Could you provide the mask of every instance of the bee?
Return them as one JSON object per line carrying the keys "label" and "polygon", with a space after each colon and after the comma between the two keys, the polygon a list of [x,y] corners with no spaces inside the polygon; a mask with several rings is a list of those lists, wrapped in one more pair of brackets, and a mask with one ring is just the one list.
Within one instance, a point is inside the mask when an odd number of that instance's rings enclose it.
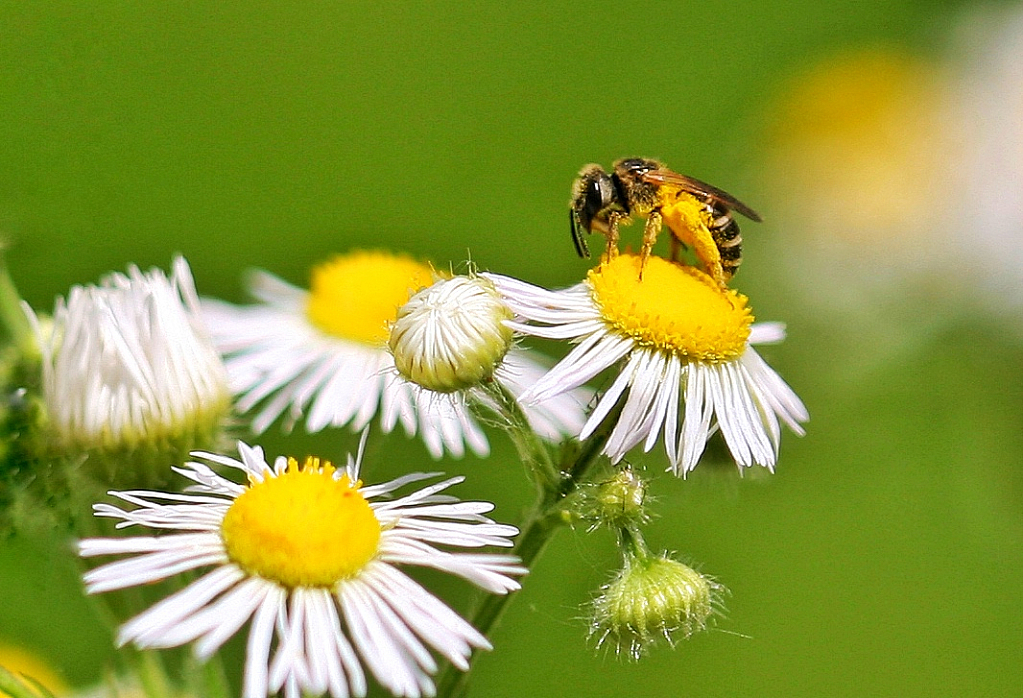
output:
{"label": "bee", "polygon": [[570,227],[576,250],[581,257],[590,257],[583,233],[601,232],[608,239],[604,257],[608,259],[618,255],[619,224],[630,222],[633,215],[646,219],[642,245],[640,276],[664,222],[672,233],[671,259],[678,262],[681,245],[691,246],[709,275],[724,287],[741,263],[741,237],[738,225],[731,214],[733,210],[756,222],[762,221],[758,213],[728,193],[698,180],[672,171],[656,160],[639,158],[626,158],[616,161],[609,175],[600,165],[590,164],[583,167],[573,185],[573,195],[570,205]]}

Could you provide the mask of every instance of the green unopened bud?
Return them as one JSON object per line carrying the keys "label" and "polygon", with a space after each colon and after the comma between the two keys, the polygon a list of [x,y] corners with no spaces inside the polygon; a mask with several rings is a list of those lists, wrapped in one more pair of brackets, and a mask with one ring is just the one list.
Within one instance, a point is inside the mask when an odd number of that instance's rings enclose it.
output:
{"label": "green unopened bud", "polygon": [[619,575],[602,589],[602,594],[592,603],[591,632],[599,647],[609,642],[619,654],[624,652],[633,659],[637,659],[662,637],[672,645],[675,638],[685,638],[705,628],[710,617],[715,611],[724,589],[720,584],[682,563],[665,556],[644,558],[629,557]]}
{"label": "green unopened bud", "polygon": [[593,521],[594,527],[601,524],[618,529],[624,528],[633,529],[647,522],[649,518],[645,505],[647,485],[631,467],[625,467],[615,472],[613,478],[597,484],[587,493],[584,517]]}
{"label": "green unopened bud", "polygon": [[503,323],[513,317],[512,313],[489,281],[483,278],[462,276],[441,280],[415,294],[398,310],[397,319],[391,328],[389,345],[398,372],[405,378],[429,390],[446,393],[468,389],[489,380],[511,346],[514,333]]}

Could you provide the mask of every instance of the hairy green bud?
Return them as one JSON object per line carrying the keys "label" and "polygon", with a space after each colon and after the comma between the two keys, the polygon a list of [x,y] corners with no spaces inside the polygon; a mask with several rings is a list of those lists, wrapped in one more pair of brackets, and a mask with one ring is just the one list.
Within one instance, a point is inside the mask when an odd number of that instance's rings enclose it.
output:
{"label": "hairy green bud", "polygon": [[712,579],[682,563],[665,555],[651,558],[628,557],[623,568],[594,601],[591,608],[590,632],[599,647],[609,643],[619,655],[624,651],[631,659],[637,659],[662,638],[672,645],[676,637],[684,639],[706,628],[709,619],[716,611],[725,589]]}

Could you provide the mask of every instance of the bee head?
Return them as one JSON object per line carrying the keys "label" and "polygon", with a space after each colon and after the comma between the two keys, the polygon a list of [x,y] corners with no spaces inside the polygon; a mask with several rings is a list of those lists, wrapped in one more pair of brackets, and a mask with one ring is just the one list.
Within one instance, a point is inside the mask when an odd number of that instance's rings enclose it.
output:
{"label": "bee head", "polygon": [[576,223],[588,232],[593,232],[594,228],[599,232],[607,232],[605,223],[599,214],[609,207],[616,203],[617,191],[611,177],[598,165],[592,164],[584,167],[580,172],[573,186],[573,199],[571,203]]}

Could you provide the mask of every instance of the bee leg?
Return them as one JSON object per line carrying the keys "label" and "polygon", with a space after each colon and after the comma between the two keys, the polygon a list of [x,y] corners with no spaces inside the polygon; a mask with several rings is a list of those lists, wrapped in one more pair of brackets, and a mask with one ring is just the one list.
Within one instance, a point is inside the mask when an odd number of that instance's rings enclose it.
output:
{"label": "bee leg", "polygon": [[570,208],[569,212],[570,224],[570,229],[575,248],[580,258],[590,258],[588,246],[583,236],[582,226],[578,224],[576,212]]}
{"label": "bee leg", "polygon": [[697,257],[702,264],[706,273],[710,276],[724,289],[727,285],[727,280],[723,268],[720,250],[716,244],[711,231],[705,226],[701,226],[691,231],[693,248]]}
{"label": "bee leg", "polygon": [[611,260],[618,256],[619,251],[618,247],[619,239],[619,233],[618,226],[620,217],[613,214],[609,216],[606,237],[606,245],[602,261],[606,262]]}
{"label": "bee leg", "polygon": [[660,211],[655,209],[650,211],[645,225],[641,251],[641,261],[639,278],[642,280],[643,271],[652,251],[653,246],[662,229],[662,217]]}
{"label": "bee leg", "polygon": [[672,262],[678,263],[680,259],[683,246],[682,242],[674,235],[671,235],[670,244],[670,254]]}

